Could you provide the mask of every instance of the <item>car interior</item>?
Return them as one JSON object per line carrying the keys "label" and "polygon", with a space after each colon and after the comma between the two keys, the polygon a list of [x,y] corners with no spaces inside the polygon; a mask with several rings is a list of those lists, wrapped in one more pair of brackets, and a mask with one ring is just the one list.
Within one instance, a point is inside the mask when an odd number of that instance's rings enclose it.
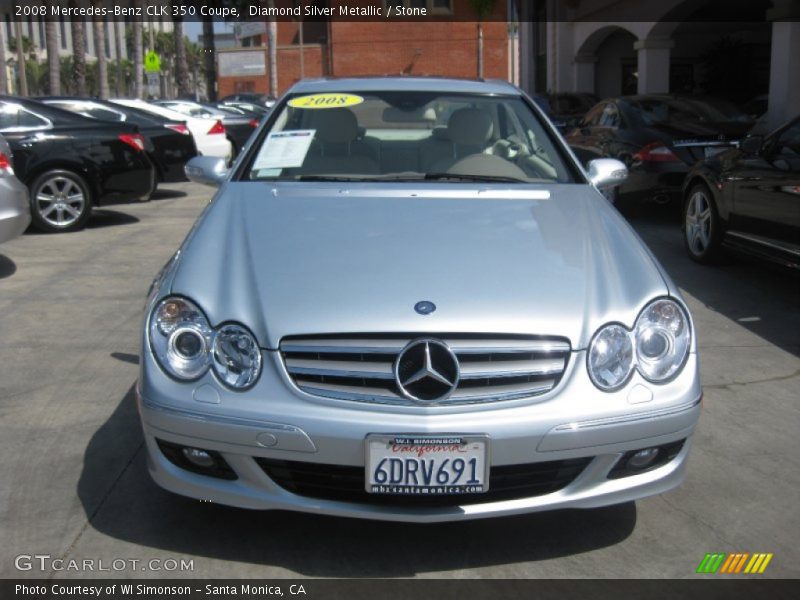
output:
{"label": "car interior", "polygon": [[[496,99],[448,98],[439,97],[423,103],[393,105],[380,98],[367,98],[356,106],[311,110],[285,107],[270,131],[313,130],[314,136],[302,166],[282,169],[278,177],[282,179],[329,175],[375,176],[448,174],[493,177],[526,182],[567,180],[567,173],[548,134],[525,106],[512,107],[511,102]],[[254,170],[249,178],[259,179],[276,176],[271,170]],[[522,110],[530,113],[524,125],[519,114]]]}

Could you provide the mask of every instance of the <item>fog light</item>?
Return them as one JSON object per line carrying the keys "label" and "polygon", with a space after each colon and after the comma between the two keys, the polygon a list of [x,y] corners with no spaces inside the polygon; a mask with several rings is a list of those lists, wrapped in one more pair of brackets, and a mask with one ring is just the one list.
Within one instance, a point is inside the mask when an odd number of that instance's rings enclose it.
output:
{"label": "fog light", "polygon": [[642,469],[646,468],[652,464],[658,455],[660,449],[656,448],[648,448],[639,451],[632,455],[630,459],[627,462],[627,466],[632,469]]}
{"label": "fog light", "polygon": [[212,468],[215,464],[215,459],[207,452],[198,448],[182,447],[182,453],[187,460],[198,467],[205,468]]}

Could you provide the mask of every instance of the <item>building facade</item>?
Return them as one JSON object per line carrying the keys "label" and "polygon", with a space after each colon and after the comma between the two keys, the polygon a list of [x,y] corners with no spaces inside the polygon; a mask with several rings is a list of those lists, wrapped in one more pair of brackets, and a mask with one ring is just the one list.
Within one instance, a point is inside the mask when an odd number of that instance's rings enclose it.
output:
{"label": "building facade", "polygon": [[800,57],[800,0],[662,0],[656,3],[638,0],[533,0],[520,4],[520,78],[523,89],[537,93],[584,92],[604,97],[626,94],[673,93],[722,96],[741,103],[755,96],[769,94],[768,127],[775,127],[800,113],[800,69],[791,63]]}

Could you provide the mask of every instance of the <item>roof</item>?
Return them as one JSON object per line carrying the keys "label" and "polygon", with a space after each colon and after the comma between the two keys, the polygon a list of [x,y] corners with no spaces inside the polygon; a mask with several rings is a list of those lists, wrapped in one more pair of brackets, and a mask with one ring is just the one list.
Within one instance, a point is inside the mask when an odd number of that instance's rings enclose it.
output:
{"label": "roof", "polygon": [[289,93],[353,92],[408,91],[444,92],[457,93],[495,94],[510,94],[519,95],[520,91],[508,82],[501,80],[479,80],[435,77],[401,76],[383,76],[381,77],[359,77],[306,79],[298,82],[290,89]]}

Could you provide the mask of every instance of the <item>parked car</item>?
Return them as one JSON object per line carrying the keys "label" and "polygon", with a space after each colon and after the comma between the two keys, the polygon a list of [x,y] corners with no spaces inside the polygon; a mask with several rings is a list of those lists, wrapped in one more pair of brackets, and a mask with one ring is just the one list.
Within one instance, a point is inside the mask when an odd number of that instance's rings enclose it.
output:
{"label": "parked car", "polygon": [[[586,508],[630,501],[669,490],[682,481],[702,395],[692,320],[678,289],[620,215],[598,192],[597,185],[619,183],[626,167],[612,158],[592,162],[586,174],[550,123],[516,87],[504,82],[405,77],[306,80],[293,85],[230,172],[219,158],[197,157],[186,166],[191,180],[221,187],[179,250],[157,277],[147,301],[137,395],[151,474],[159,485],[179,494],[252,509],[282,509],[364,518],[424,522],[460,520],[570,507]],[[449,114],[443,135],[430,125]]]}
{"label": "parked car", "polygon": [[22,234],[31,222],[28,190],[15,175],[12,165],[12,154],[9,145],[2,135],[0,135],[0,243],[8,241]]}
{"label": "parked car", "polygon": [[197,149],[192,136],[184,121],[174,120],[155,114],[101,100],[71,97],[43,97],[36,99],[48,105],[53,106],[94,119],[119,122],[125,122],[136,125],[146,141],[145,150],[156,169],[157,182],[172,183],[186,180],[184,169],[186,162],[197,155]]}
{"label": "parked car", "polygon": [[138,109],[151,114],[155,114],[176,121],[184,121],[189,129],[194,139],[197,150],[200,155],[218,157],[229,161],[232,156],[232,146],[226,135],[225,128],[221,121],[204,119],[185,115],[171,109],[135,99],[111,99],[113,103]]}
{"label": "parked car", "polygon": [[247,113],[254,113],[262,117],[269,113],[270,109],[261,104],[238,101],[227,101],[212,103],[210,104],[222,110],[233,109],[244,110]]}
{"label": "parked car", "polygon": [[246,102],[260,104],[268,108],[272,108],[276,101],[275,97],[267,94],[251,93],[244,92],[242,93],[237,93],[226,96],[219,101],[222,102]]}
{"label": "parked car", "polygon": [[234,159],[247,142],[254,130],[261,122],[256,118],[226,111],[213,107],[183,100],[159,100],[152,103],[164,107],[188,116],[220,121],[225,128],[226,134],[232,145]]}
{"label": "parked car", "polygon": [[145,151],[145,140],[134,124],[102,122],[30,100],[0,95],[0,132],[4,135],[12,150],[14,172],[30,189],[31,214],[33,225],[44,231],[55,232],[79,229],[87,222],[93,206],[147,199],[155,188],[155,170]]}
{"label": "parked car", "polygon": [[692,259],[701,263],[711,263],[719,257],[724,247],[730,247],[794,269],[800,269],[800,116],[766,137],[756,136],[745,139],[740,147],[700,162],[691,170],[684,186],[684,209],[683,230],[686,249]]}
{"label": "parked car", "polygon": [[566,136],[567,142],[583,163],[601,157],[616,158],[625,163],[630,171],[630,176],[611,199],[670,201],[678,201],[681,195],[683,181],[690,167],[700,160],[735,146],[746,134],[753,124],[752,120],[733,105],[725,101],[664,95],[639,95],[614,98],[603,100],[588,112],[579,126]]}
{"label": "parked car", "polygon": [[555,121],[563,124],[565,132],[569,131],[580,124],[585,114],[594,106],[599,102],[599,98],[593,94],[587,93],[552,93],[547,96]]}

